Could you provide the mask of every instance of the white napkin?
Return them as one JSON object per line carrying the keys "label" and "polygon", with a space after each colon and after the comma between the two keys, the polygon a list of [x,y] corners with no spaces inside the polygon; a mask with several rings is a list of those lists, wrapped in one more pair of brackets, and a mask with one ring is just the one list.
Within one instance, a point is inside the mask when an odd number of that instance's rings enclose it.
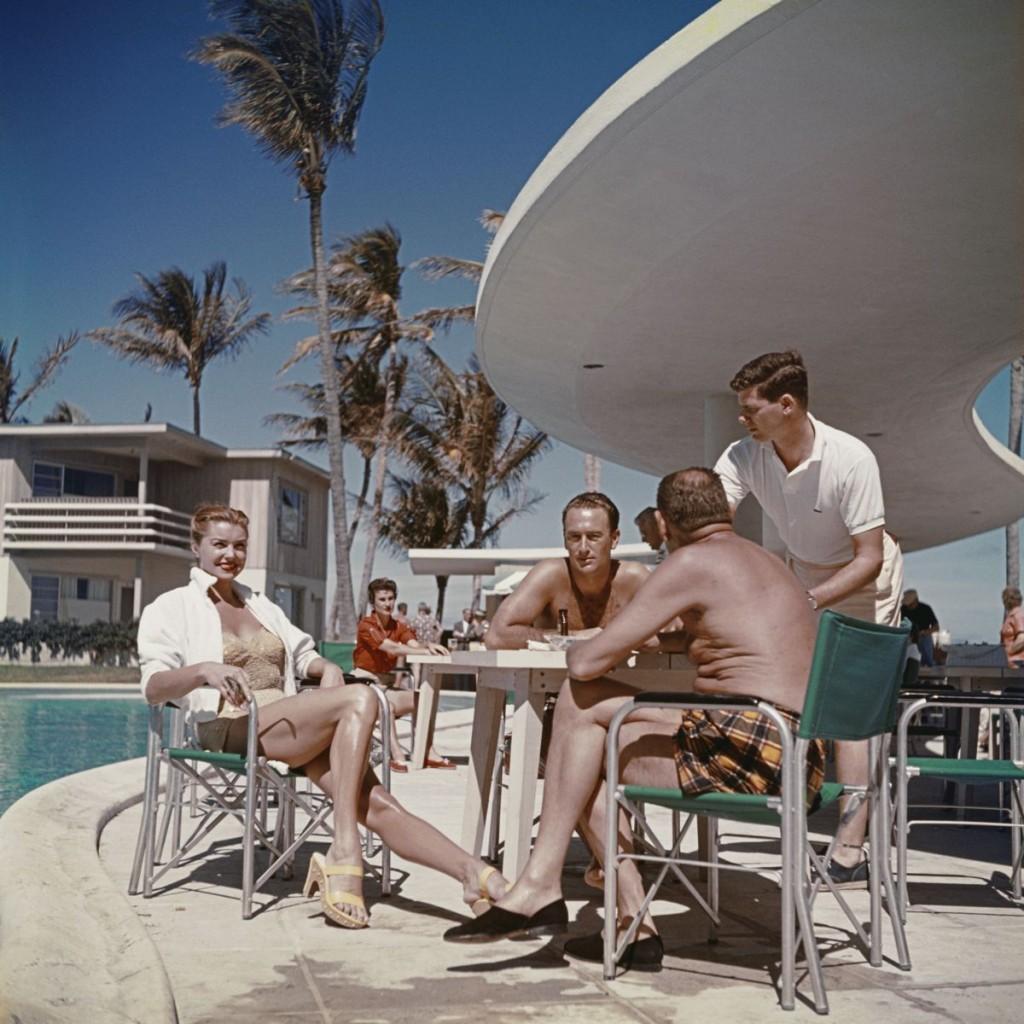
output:
{"label": "white napkin", "polygon": [[551,651],[555,649],[546,641],[538,641],[529,639],[527,643],[527,650],[534,651]]}

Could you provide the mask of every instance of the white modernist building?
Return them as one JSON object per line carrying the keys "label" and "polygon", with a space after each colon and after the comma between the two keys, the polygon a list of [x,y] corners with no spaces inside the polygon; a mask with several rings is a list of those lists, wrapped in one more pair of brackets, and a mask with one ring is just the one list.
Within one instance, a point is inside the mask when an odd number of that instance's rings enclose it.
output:
{"label": "white modernist building", "polygon": [[277,601],[295,622],[318,638],[322,635],[325,590],[328,478],[318,467],[277,449],[229,449],[169,424],[0,426],[0,504],[4,518],[0,551],[0,617],[56,619],[130,621],[158,594],[187,582],[192,559],[189,531],[190,512],[199,503],[219,502],[242,509],[250,518],[249,562],[240,580]]}
{"label": "white modernist building", "polygon": [[975,398],[991,377],[1024,350],[1024,209],[1020,159],[1024,149],[1024,4],[1012,0],[722,0],[629,71],[585,112],[544,159],[513,204],[490,250],[477,301],[477,354],[500,396],[539,426],[580,449],[658,475],[692,464],[711,464],[740,430],[728,381],[743,363],[762,352],[796,347],[809,365],[812,408],[823,420],[866,440],[879,457],[889,525],[908,551],[928,547],[1004,525],[1024,511],[1024,463],[990,435],[974,413]]}

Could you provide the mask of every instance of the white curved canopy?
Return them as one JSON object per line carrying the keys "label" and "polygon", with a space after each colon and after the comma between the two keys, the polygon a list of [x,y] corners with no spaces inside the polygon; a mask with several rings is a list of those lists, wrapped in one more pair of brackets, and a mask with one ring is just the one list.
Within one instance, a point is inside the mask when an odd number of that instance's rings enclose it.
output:
{"label": "white curved canopy", "polygon": [[1006,524],[1024,512],[1024,464],[990,436],[973,412],[974,399],[990,377],[1024,349],[1021,52],[1024,6],[1014,0],[724,0],[648,56],[594,103],[551,151],[518,196],[490,252],[478,298],[477,354],[497,392],[533,422],[578,448],[654,474],[705,461],[705,400],[728,394],[728,380],[743,362],[764,351],[797,346],[809,365],[812,409],[820,418],[866,439],[880,458],[890,527],[910,549],[932,546]]}

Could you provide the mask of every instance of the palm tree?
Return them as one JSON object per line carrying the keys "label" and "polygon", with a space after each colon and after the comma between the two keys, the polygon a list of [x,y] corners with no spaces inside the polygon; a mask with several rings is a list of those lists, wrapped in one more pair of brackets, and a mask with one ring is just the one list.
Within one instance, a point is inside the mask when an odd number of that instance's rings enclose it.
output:
{"label": "palm tree", "polygon": [[[1022,425],[1024,418],[1024,355],[1013,360],[1010,366],[1010,407],[1008,441],[1009,448],[1015,455],[1021,455]],[[1006,528],[1006,587],[1020,587],[1020,520],[1010,523]]]}
{"label": "palm tree", "polygon": [[[485,262],[444,256],[429,256],[419,260],[414,264],[428,280],[439,280],[451,277],[462,278],[478,284],[482,276]],[[455,323],[473,323],[475,319],[475,305],[431,308],[421,313],[419,319],[436,330],[443,331],[450,329]],[[584,452],[584,489],[590,491],[600,491],[601,463],[597,456]],[[506,216],[504,212],[485,209],[478,220],[486,232],[493,236],[500,228]]]}
{"label": "palm tree", "polygon": [[[365,510],[372,476],[373,463],[381,438],[386,385],[380,373],[380,367],[369,360],[345,355],[338,358],[338,374],[344,386],[340,409],[344,441],[357,449],[363,461],[361,487],[356,496],[350,532],[352,538],[356,535]],[[264,417],[264,423],[281,428],[284,435],[280,443],[284,446],[314,450],[322,449],[326,444],[326,417],[324,411],[324,389],[322,384],[295,383],[284,384],[279,388],[294,395],[311,412],[307,415],[292,413],[275,413]],[[394,386],[399,397],[403,390],[409,360],[401,356],[395,368]]]}
{"label": "palm tree", "polygon": [[[456,373],[428,349],[422,359],[420,388],[409,400],[400,418],[405,442],[403,457],[415,469],[417,478],[442,484],[451,494],[456,507],[455,518],[466,517],[466,548],[481,548],[495,543],[503,527],[513,518],[532,509],[544,496],[528,489],[525,484],[533,464],[551,445],[546,434],[531,426],[496,395],[474,358],[464,372]],[[473,608],[479,603],[480,577],[473,577]]]}
{"label": "palm tree", "polygon": [[43,423],[54,423],[87,424],[91,422],[90,417],[83,409],[65,400],[61,400],[56,403],[50,413],[43,418]]}
{"label": "palm tree", "polygon": [[304,0],[213,0],[211,11],[226,20],[232,31],[203,39],[194,58],[219,70],[233,95],[220,117],[223,124],[238,124],[257,137],[270,158],[290,164],[309,203],[309,225],[317,310],[317,322],[325,405],[334,530],[337,617],[332,615],[332,635],[352,639],[356,626],[351,577],[343,445],[334,345],[331,335],[321,207],[330,159],[335,153],[354,153],[357,122],[365,100],[369,68],[383,41],[383,16],[377,0]]}
{"label": "palm tree", "polygon": [[19,388],[20,373],[14,368],[19,341],[16,337],[9,344],[0,337],[0,423],[9,423],[23,421],[24,417],[19,417],[19,410],[37,394],[49,385],[67,361],[70,353],[79,340],[78,332],[72,332],[66,337],[60,337],[52,349],[45,351],[36,364],[30,382],[23,388]]}
{"label": "palm tree", "polygon": [[[381,521],[380,536],[386,547],[395,555],[405,555],[410,548],[447,548],[460,547],[465,539],[468,520],[468,504],[463,501],[453,500],[449,491],[442,483],[427,477],[400,477],[391,475],[389,502]],[[435,575],[437,589],[436,618],[442,623],[449,575]]]}
{"label": "palm tree", "polygon": [[[420,316],[403,318],[399,306],[405,268],[400,261],[401,236],[392,225],[384,225],[344,239],[332,246],[328,267],[329,314],[338,328],[332,335],[337,346],[356,345],[360,349],[352,369],[378,367],[387,360],[381,378],[384,383],[383,403],[376,435],[375,477],[372,513],[367,521],[365,537],[365,557],[359,595],[365,594],[372,576],[382,513],[388,460],[398,441],[394,419],[400,393],[399,346],[403,341],[424,344],[430,340],[433,331],[421,322]],[[312,289],[312,273],[307,270],[295,275],[285,283],[286,290],[308,294]],[[289,366],[311,350],[316,339],[309,338],[299,342]],[[290,316],[309,315],[309,307],[299,307],[286,314]]]}
{"label": "palm tree", "polygon": [[188,381],[193,397],[193,428],[196,435],[201,433],[200,392],[204,370],[216,358],[236,355],[255,335],[266,333],[271,323],[270,314],[263,313],[250,317],[251,296],[241,279],[233,279],[234,294],[225,295],[226,264],[218,260],[203,271],[202,291],[197,291],[195,280],[177,267],[162,271],[152,279],[137,273],[138,289],[115,303],[112,314],[119,319],[118,327],[93,329],[87,336],[135,363],[146,363],[160,370],[181,370]]}

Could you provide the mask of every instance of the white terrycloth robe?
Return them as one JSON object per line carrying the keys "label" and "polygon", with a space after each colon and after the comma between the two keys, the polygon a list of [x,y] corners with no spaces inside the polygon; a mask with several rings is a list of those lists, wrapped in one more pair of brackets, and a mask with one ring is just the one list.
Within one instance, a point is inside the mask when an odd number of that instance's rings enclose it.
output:
{"label": "white terrycloth robe", "polygon": [[[191,571],[189,584],[162,594],[143,610],[139,625],[138,638],[142,693],[149,701],[148,682],[155,673],[208,661],[223,663],[223,637],[220,617],[208,592],[216,578],[195,566]],[[267,598],[236,581],[233,585],[236,592],[259,623],[280,638],[286,651],[283,681],[285,695],[297,694],[297,678],[305,677],[308,667],[318,656],[315,643],[311,637],[290,622],[282,609]],[[201,687],[172,702],[186,710],[190,723],[216,718],[220,694],[215,688]]]}

